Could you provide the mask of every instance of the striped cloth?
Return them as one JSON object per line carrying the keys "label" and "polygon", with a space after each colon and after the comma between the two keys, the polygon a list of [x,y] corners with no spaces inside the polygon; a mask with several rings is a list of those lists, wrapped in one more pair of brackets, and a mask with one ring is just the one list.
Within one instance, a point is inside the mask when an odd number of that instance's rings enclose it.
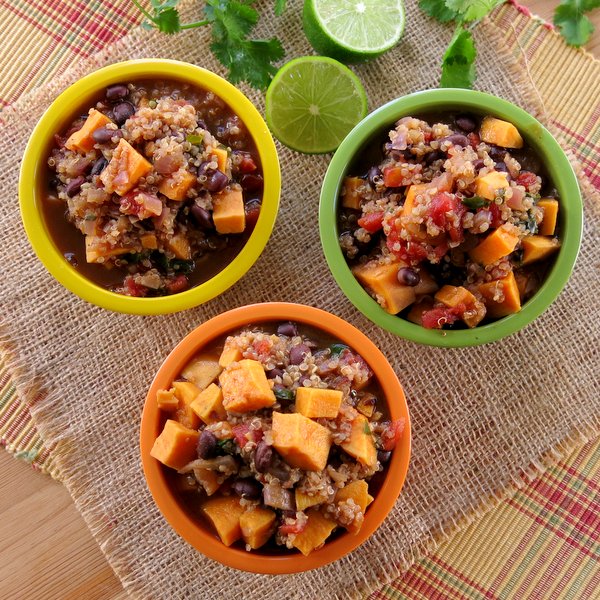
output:
{"label": "striped cloth", "polygon": [[[542,477],[520,490],[478,522],[457,535],[434,554],[414,566],[402,577],[372,594],[371,599],[474,599],[527,598],[545,600],[557,598],[600,598],[600,441],[595,441],[551,469]],[[0,0],[0,21],[3,33],[0,47],[0,109],[29,91],[60,74],[79,58],[90,55],[121,37],[142,19],[130,0]],[[492,21],[503,32],[504,42],[522,64],[562,143],[572,147],[593,186],[600,190],[600,63],[581,52],[568,51],[549,25],[532,17],[523,7],[510,3],[495,11]],[[12,376],[6,365],[6,352],[0,355],[0,444],[17,457],[60,479],[50,448],[45,447],[30,418],[29,411],[17,394]],[[19,47],[19,61],[14,61],[14,49]],[[568,90],[578,90],[565,101]]]}

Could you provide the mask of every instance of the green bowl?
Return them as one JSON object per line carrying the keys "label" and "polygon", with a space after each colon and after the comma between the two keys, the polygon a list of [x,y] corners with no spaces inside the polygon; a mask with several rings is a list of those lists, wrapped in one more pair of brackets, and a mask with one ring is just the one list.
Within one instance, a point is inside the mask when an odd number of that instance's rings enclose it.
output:
{"label": "green bowl", "polygon": [[[389,102],[367,116],[346,137],[331,160],[322,185],[319,212],[320,237],[326,259],[333,276],[348,299],[371,321],[390,332],[409,340],[428,345],[447,347],[466,347],[496,341],[525,327],[546,310],[557,297],[569,278],[577,257],[581,241],[583,217],[582,201],[578,183],[570,163],[557,141],[537,120],[525,111],[507,101],[482,92],[462,89],[436,89],[414,93]],[[545,167],[559,194],[560,208],[561,247],[554,264],[537,293],[524,304],[521,311],[474,329],[458,330],[429,330],[397,316],[388,314],[362,287],[352,273],[339,246],[337,222],[338,202],[342,182],[354,160],[373,139],[379,137],[383,140],[387,132],[400,117],[442,111],[458,110],[495,116],[513,123],[519,130],[527,142],[544,161]]]}

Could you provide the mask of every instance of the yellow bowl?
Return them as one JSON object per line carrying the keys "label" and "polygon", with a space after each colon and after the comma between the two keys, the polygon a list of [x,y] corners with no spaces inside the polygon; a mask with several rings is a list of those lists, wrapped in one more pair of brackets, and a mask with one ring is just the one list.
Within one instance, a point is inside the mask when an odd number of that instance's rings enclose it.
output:
{"label": "yellow bowl", "polygon": [[[35,252],[49,272],[66,288],[88,302],[113,311],[138,314],[162,314],[187,309],[201,304],[224,292],[244,275],[259,257],[271,234],[278,212],[281,183],[279,163],[275,146],[267,126],[260,114],[246,96],[226,80],[207,70],[188,63],[159,59],[147,59],[123,62],[108,66],[82,78],[60,94],[43,115],[32,133],[24,154],[19,180],[19,199],[22,218],[26,233]],[[45,192],[45,174],[47,157],[53,142],[53,135],[63,130],[73,119],[77,109],[94,98],[101,89],[111,84],[144,78],[179,80],[211,91],[226,102],[245,124],[258,150],[263,171],[264,185],[261,211],[256,225],[247,242],[239,253],[223,270],[207,281],[186,291],[167,296],[148,298],[131,297],[112,292],[94,283],[79,273],[65,258],[52,239],[42,212],[42,204]]]}

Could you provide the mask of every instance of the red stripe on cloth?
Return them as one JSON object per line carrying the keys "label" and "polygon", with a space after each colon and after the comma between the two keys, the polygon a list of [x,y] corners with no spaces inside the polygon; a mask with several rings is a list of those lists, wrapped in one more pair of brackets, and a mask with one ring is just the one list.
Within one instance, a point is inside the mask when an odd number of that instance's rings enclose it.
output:
{"label": "red stripe on cloth", "polygon": [[0,378],[0,388],[4,387],[8,382],[10,378],[10,374],[7,372],[5,373]]}
{"label": "red stripe on cloth", "polygon": [[600,562],[600,556],[589,548],[573,538],[566,534],[558,527],[553,526],[549,521],[538,515],[530,509],[511,498],[507,500],[507,503],[520,512],[533,520],[537,524],[554,533],[568,544],[579,550],[587,556],[595,560]]}
{"label": "red stripe on cloth", "polygon": [[600,589],[600,569],[595,569],[594,575],[588,583],[584,589],[582,593],[581,598],[593,598],[594,594],[598,594],[598,589]]}
{"label": "red stripe on cloth", "polygon": [[600,494],[600,485],[595,480],[588,478],[584,475],[571,466],[566,466],[562,468],[570,475],[574,478],[581,482],[585,483],[587,486]]}
{"label": "red stripe on cloth", "polygon": [[[407,575],[400,580],[392,584],[395,590],[402,592],[407,593],[409,598],[413,595],[409,593],[411,589],[416,593],[421,594],[429,600],[449,600],[450,596],[443,595],[439,588],[431,584],[424,579],[420,577],[420,573],[426,572],[428,576],[434,578],[434,575],[428,571],[424,570],[420,562],[411,568]],[[395,583],[401,584],[396,588]]]}
{"label": "red stripe on cloth", "polygon": [[467,576],[463,573],[459,571],[454,567],[450,564],[440,558],[436,554],[429,557],[431,561],[436,563],[444,570],[453,575],[472,588],[477,591],[483,594],[486,594],[488,590],[480,585],[472,579]]}
{"label": "red stripe on cloth", "polygon": [[[16,417],[8,429],[4,437],[10,442],[14,442],[19,435],[21,434],[23,426],[27,424],[30,420],[31,416],[28,411],[22,410]],[[13,409],[12,414],[14,414],[18,411],[14,410]]]}
{"label": "red stripe on cloth", "polygon": [[[600,153],[600,144],[595,144],[586,139],[583,135],[570,129],[561,123],[557,121],[553,120],[553,124],[556,126],[562,131],[572,137],[578,142],[586,146],[596,153]],[[591,163],[597,166],[597,163]]]}

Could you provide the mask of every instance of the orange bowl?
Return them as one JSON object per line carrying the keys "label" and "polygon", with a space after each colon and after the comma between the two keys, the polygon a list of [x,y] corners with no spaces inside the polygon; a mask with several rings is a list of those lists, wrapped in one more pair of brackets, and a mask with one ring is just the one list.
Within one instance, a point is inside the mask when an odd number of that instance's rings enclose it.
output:
{"label": "orange bowl", "polygon": [[[245,306],[226,312],[204,323],[187,335],[171,352],[158,371],[147,394],[141,422],[140,441],[142,465],[149,489],[159,509],[176,532],[195,548],[207,556],[225,565],[246,571],[267,574],[295,573],[320,567],[338,559],[355,549],[374,533],[393,507],[405,481],[409,463],[411,447],[411,432],[408,408],[402,387],[395,373],[379,349],[360,331],[340,318],[317,308],[291,303],[266,303]],[[319,329],[358,351],[371,368],[382,389],[386,405],[391,419],[405,418],[406,424],[404,433],[387,466],[381,486],[365,515],[364,522],[358,534],[343,533],[305,557],[302,553],[248,552],[240,548],[225,546],[210,529],[187,512],[168,483],[164,466],[150,455],[151,448],[161,429],[164,420],[157,406],[156,395],[159,389],[168,389],[186,364],[198,351],[210,345],[215,339],[246,326],[275,321],[293,321]]]}

